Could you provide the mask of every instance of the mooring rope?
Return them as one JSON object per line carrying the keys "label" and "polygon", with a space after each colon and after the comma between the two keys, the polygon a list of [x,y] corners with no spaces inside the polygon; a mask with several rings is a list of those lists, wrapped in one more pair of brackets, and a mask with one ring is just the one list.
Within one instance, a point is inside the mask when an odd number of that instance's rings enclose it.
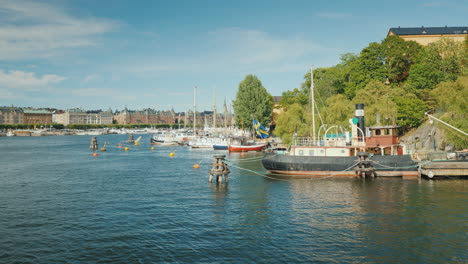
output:
{"label": "mooring rope", "polygon": [[368,160],[371,161],[373,163],[374,163],[382,167],[387,168],[397,169],[404,168],[411,168],[418,167],[424,165],[430,164],[432,162],[430,161],[420,164],[408,166],[395,167],[384,165],[372,160]]}

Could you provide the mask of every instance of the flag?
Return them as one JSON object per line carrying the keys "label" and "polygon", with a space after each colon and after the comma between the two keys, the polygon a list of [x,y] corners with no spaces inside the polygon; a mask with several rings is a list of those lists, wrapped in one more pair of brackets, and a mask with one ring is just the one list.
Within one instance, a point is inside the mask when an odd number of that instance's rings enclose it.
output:
{"label": "flag", "polygon": [[253,122],[256,133],[258,138],[265,139],[269,137],[268,131],[256,120],[254,118]]}

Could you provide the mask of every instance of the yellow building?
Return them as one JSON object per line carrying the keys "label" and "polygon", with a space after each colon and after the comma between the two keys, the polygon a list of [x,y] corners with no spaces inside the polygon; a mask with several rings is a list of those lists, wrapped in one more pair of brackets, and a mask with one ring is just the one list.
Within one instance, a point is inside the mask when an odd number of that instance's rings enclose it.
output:
{"label": "yellow building", "polygon": [[415,41],[421,45],[426,46],[431,43],[437,41],[442,38],[448,38],[452,39],[456,41],[464,41],[465,37],[468,36],[468,27],[429,27],[407,28],[390,28],[387,37],[389,36],[396,35],[408,41]]}
{"label": "yellow building", "polygon": [[25,109],[23,110],[24,114],[23,121],[26,124],[51,124],[52,122],[52,113],[46,110],[38,109]]}

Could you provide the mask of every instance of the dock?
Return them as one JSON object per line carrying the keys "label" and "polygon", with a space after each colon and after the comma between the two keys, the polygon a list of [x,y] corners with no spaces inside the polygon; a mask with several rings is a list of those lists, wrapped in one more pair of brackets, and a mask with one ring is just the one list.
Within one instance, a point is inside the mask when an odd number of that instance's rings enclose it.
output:
{"label": "dock", "polygon": [[430,177],[428,178],[439,177],[468,177],[468,160],[460,161],[454,160],[452,161],[433,161],[429,163],[421,165],[419,172],[420,172],[420,175]]}

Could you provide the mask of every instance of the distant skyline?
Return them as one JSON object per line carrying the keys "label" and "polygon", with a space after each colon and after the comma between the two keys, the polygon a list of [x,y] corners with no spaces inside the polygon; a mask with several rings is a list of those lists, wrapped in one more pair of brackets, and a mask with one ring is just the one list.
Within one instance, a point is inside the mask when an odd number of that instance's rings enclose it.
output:
{"label": "distant skyline", "polygon": [[63,109],[79,107],[85,109],[135,109],[152,108],[162,110],[173,108],[177,111],[186,111],[193,108],[194,87],[197,86],[197,111],[211,110],[215,92],[217,109],[221,110],[225,100],[229,103],[234,99],[240,82],[249,74],[256,75],[271,95],[279,96],[285,91],[300,87],[310,67],[330,67],[340,62],[340,56],[346,53],[358,53],[371,42],[380,42],[392,27],[419,27],[468,26],[468,0],[428,1],[423,0],[367,1],[360,0],[352,1],[254,1],[177,0],[169,1],[147,0],[128,1],[120,0],[47,0],[42,1],[0,0],[0,106],[47,107]]}

